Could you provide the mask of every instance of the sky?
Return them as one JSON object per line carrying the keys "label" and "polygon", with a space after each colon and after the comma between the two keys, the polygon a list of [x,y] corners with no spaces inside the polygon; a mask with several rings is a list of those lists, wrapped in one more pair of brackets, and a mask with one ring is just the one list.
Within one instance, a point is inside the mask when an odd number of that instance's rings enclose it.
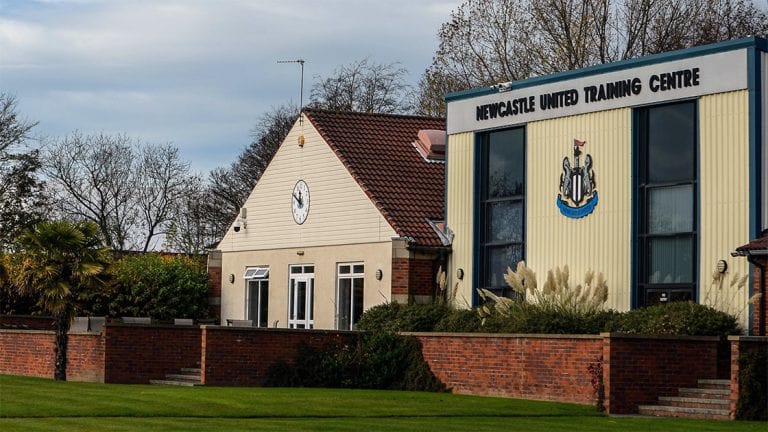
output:
{"label": "sky", "polygon": [[272,108],[291,101],[298,106],[301,70],[299,64],[277,64],[278,60],[304,59],[304,102],[316,78],[330,75],[337,67],[367,58],[378,63],[398,62],[409,71],[407,82],[414,85],[429,65],[438,45],[438,30],[462,0],[4,0],[0,0],[0,91],[16,96],[18,113],[27,120],[40,122],[32,132],[43,142],[78,131],[85,133],[125,133],[143,142],[159,144],[174,143],[195,171],[204,175],[213,168],[231,164],[250,141],[250,133],[260,116]]}

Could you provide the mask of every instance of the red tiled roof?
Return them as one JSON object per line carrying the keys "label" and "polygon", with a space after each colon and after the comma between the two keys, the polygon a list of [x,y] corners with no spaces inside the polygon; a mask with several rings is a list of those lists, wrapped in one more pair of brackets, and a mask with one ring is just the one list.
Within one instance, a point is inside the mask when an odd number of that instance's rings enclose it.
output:
{"label": "red tiled roof", "polygon": [[764,251],[768,251],[768,230],[764,230],[759,238],[753,240],[749,243],[745,245],[741,246],[736,249],[737,252],[745,252]]}
{"label": "red tiled roof", "polygon": [[445,167],[443,163],[427,162],[412,145],[421,129],[445,129],[445,119],[410,116],[329,111],[305,108],[304,112],[329,145],[400,237],[412,237],[419,246],[442,246],[441,241],[427,220],[442,220],[444,216],[444,191]]}

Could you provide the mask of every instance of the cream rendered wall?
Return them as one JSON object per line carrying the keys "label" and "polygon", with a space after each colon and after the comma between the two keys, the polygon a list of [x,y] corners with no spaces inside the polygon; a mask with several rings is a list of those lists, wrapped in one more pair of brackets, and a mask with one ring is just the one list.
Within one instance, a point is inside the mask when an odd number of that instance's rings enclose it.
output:
{"label": "cream rendered wall", "polygon": [[[336,262],[364,261],[366,265],[366,291],[364,295],[366,307],[389,300],[392,238],[398,236],[395,232],[305,116],[302,124],[296,122],[244,205],[247,212],[247,227],[235,233],[231,226],[218,247],[222,252],[222,319],[243,319],[245,315],[245,282],[242,277],[246,266],[270,266],[270,292],[269,319],[270,325],[277,319],[280,327],[287,327],[288,264],[315,264],[315,328],[334,328],[334,314]],[[300,178],[308,184],[310,192],[310,210],[306,221],[301,226],[294,222],[291,210],[291,199],[294,186]],[[383,281],[375,281],[374,274],[378,267],[384,271]],[[302,134],[305,139],[303,147],[299,147],[298,140]],[[229,282],[229,274],[235,275],[235,284]],[[298,251],[305,251],[303,256],[296,255]]]}
{"label": "cream rendered wall", "polygon": [[[334,153],[312,126],[308,119],[304,118],[303,125],[295,124],[244,205],[247,210],[247,229],[236,233],[230,228],[219,245],[221,251],[263,250],[279,248],[316,246],[387,241],[398,236]],[[291,211],[291,196],[295,183],[302,178],[308,185],[310,192],[310,208],[307,220],[301,225],[295,224]],[[298,147],[297,140],[302,133],[306,141],[303,147]]]}
{"label": "cream rendered wall", "polygon": [[735,274],[745,275],[748,271],[748,261],[743,258],[732,258],[730,253],[740,246],[749,242],[749,177],[747,173],[749,165],[748,91],[738,91],[703,97],[699,99],[700,221],[700,301],[733,313],[742,312],[742,324],[747,325],[747,306],[749,284],[740,291],[729,286],[718,297],[717,290],[711,286],[712,276],[717,261],[722,259],[728,261],[728,281]]}
{"label": "cream rendered wall", "polygon": [[[473,228],[474,170],[474,134],[470,132],[448,136],[446,169],[447,205],[446,225],[454,232],[452,252],[449,258],[447,275],[448,279],[447,286],[451,289],[457,288],[455,304],[460,307],[471,307],[472,301]],[[462,280],[456,279],[456,271],[459,267],[465,272]]]}
{"label": "cream rendered wall", "polygon": [[[269,303],[268,322],[271,327],[276,320],[282,329],[288,326],[288,308],[289,266],[297,264],[315,264],[314,329],[335,329],[336,299],[336,263],[361,262],[365,263],[364,309],[389,301],[390,297],[392,246],[391,242],[374,243],[300,248],[304,255],[299,257],[296,248],[252,251],[224,252],[222,259],[222,299],[221,310],[223,323],[227,319],[245,319],[246,315],[245,295],[246,283],[242,277],[246,266],[266,266],[270,267],[269,282]],[[375,279],[376,269],[383,269],[383,277],[380,282]],[[235,274],[235,283],[229,283],[229,274]]]}
{"label": "cream rendered wall", "polygon": [[[543,283],[547,270],[569,265],[572,283],[581,283],[588,269],[604,273],[609,288],[608,307],[620,310],[630,309],[631,289],[631,235],[632,159],[631,125],[632,111],[626,108],[529,123],[527,127],[526,256],[527,265],[536,272],[539,282]],[[580,219],[567,218],[561,214],[556,204],[563,158],[568,156],[573,166],[573,139],[586,141],[583,152],[592,156],[599,201],[592,214]]]}

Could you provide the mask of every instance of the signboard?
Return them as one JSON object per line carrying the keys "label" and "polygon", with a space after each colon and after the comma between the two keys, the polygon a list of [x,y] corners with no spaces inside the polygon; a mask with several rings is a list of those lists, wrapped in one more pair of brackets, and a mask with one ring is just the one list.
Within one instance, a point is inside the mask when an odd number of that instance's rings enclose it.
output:
{"label": "signboard", "polygon": [[534,121],[619,108],[643,105],[743,89],[747,88],[746,49],[725,52],[671,61],[613,72],[609,72],[518,89],[513,88],[507,91],[449,102],[447,110],[447,133],[452,134],[515,125]]}

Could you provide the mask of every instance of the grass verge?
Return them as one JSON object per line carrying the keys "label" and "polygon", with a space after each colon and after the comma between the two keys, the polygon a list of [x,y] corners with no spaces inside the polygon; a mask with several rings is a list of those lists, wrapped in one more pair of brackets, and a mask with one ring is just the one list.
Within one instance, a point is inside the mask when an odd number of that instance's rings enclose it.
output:
{"label": "grass verge", "polygon": [[680,430],[703,431],[763,431],[766,423],[725,422],[635,418],[614,418],[602,416],[589,406],[544,402],[435,393],[293,388],[266,388],[178,387],[57,382],[45,379],[0,375],[0,430],[7,431],[126,431],[141,430],[164,431],[242,430],[343,431],[363,430],[370,431],[457,431],[462,430],[485,431],[507,430],[552,431],[659,431]]}

